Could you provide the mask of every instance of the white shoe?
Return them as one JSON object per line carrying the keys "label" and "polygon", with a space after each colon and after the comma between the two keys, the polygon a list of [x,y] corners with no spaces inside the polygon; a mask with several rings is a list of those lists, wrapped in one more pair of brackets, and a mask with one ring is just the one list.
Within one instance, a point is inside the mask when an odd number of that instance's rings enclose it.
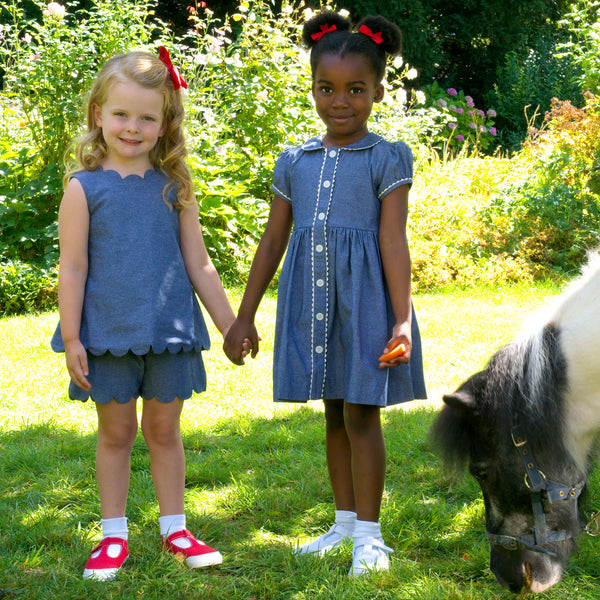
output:
{"label": "white shoe", "polygon": [[316,553],[320,556],[322,556],[328,552],[340,546],[341,542],[352,537],[352,532],[348,530],[348,528],[340,524],[334,524],[327,532],[308,544],[299,547],[294,550],[294,554],[297,555]]}
{"label": "white shoe", "polygon": [[387,547],[382,540],[372,537],[354,538],[353,559],[353,564],[348,576],[355,577],[359,576],[369,571],[385,571],[389,569],[389,560],[388,555],[394,551],[391,548]]}

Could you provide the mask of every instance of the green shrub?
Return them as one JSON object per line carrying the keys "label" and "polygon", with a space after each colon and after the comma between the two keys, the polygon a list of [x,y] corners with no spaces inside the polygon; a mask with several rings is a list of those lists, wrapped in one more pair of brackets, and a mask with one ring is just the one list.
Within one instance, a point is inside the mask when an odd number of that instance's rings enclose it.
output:
{"label": "green shrub", "polygon": [[55,308],[57,297],[57,274],[56,270],[41,269],[25,263],[9,261],[0,264],[0,315],[4,316],[21,313],[48,310]]}

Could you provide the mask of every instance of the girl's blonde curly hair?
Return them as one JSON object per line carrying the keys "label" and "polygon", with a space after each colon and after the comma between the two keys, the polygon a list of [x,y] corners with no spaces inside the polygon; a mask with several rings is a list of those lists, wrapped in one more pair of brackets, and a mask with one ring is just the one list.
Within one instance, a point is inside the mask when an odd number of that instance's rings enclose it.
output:
{"label": "girl's blonde curly hair", "polygon": [[163,198],[168,205],[166,197],[171,189],[177,188],[176,208],[181,209],[196,203],[191,174],[187,161],[187,150],[183,133],[183,123],[185,114],[181,89],[175,90],[168,69],[158,56],[145,52],[136,51],[115,56],[107,61],[100,70],[87,98],[87,124],[85,133],[73,143],[74,164],[65,175],[63,182],[65,186],[72,174],[78,171],[96,169],[107,155],[108,149],[100,127],[95,123],[95,106],[102,107],[106,101],[110,90],[115,83],[124,82],[133,82],[144,88],[158,91],[164,96],[163,115],[164,133],[150,153],[150,162],[169,176],[170,180],[163,192]]}

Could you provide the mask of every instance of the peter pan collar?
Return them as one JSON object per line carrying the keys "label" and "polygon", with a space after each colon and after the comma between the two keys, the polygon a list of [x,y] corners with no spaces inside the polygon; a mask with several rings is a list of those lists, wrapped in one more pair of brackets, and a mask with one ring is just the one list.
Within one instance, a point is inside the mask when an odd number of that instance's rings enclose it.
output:
{"label": "peter pan collar", "polygon": [[[369,132],[365,137],[351,145],[341,147],[340,150],[349,151],[364,150],[372,147],[383,141],[383,138],[377,134]],[[323,134],[309,140],[301,146],[302,150],[307,151],[314,151],[327,149],[323,147],[322,142]]]}

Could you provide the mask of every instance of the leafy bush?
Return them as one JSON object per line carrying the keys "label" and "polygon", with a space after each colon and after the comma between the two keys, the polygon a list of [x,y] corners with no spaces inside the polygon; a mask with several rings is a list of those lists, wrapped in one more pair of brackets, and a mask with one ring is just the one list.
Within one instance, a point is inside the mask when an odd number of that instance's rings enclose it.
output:
{"label": "leafy bush", "polygon": [[594,96],[588,93],[586,106],[581,110],[567,101],[554,100],[552,110],[547,114],[545,128],[540,131],[535,131],[531,140],[519,155],[517,162],[533,165],[524,177],[502,191],[481,213],[489,228],[487,242],[490,252],[500,251],[523,257],[536,269],[546,273],[554,271],[565,273],[577,270],[587,251],[600,243],[600,104]]}
{"label": "leafy bush", "polygon": [[486,95],[487,101],[496,107],[499,114],[499,131],[498,142],[504,148],[517,151],[526,137],[528,126],[541,127],[545,113],[550,110],[552,98],[574,101],[579,107],[584,104],[581,88],[577,80],[580,69],[567,54],[557,55],[561,39],[565,38],[565,32],[543,35],[528,47],[513,50],[507,53],[502,64],[497,70],[497,83]]}
{"label": "leafy bush", "polygon": [[429,108],[438,127],[431,131],[431,138],[420,140],[424,143],[428,142],[441,153],[462,151],[475,152],[488,149],[497,133],[493,120],[497,115],[496,111],[490,108],[485,111],[476,107],[473,98],[453,88],[443,89],[435,82],[423,90],[425,95],[423,106]]}
{"label": "leafy bush", "polygon": [[25,263],[9,261],[0,264],[0,315],[4,316],[26,312],[31,312],[51,309],[56,305],[57,295],[57,274],[56,270],[41,269]]}
{"label": "leafy bush", "polygon": [[595,94],[600,94],[600,46],[599,42],[600,36],[600,2],[596,0],[579,0],[570,7],[571,9],[560,23],[569,30],[571,34],[570,40],[560,45],[559,49],[564,57],[570,58],[579,69],[579,73],[576,73],[576,79],[582,89],[590,91]]}

